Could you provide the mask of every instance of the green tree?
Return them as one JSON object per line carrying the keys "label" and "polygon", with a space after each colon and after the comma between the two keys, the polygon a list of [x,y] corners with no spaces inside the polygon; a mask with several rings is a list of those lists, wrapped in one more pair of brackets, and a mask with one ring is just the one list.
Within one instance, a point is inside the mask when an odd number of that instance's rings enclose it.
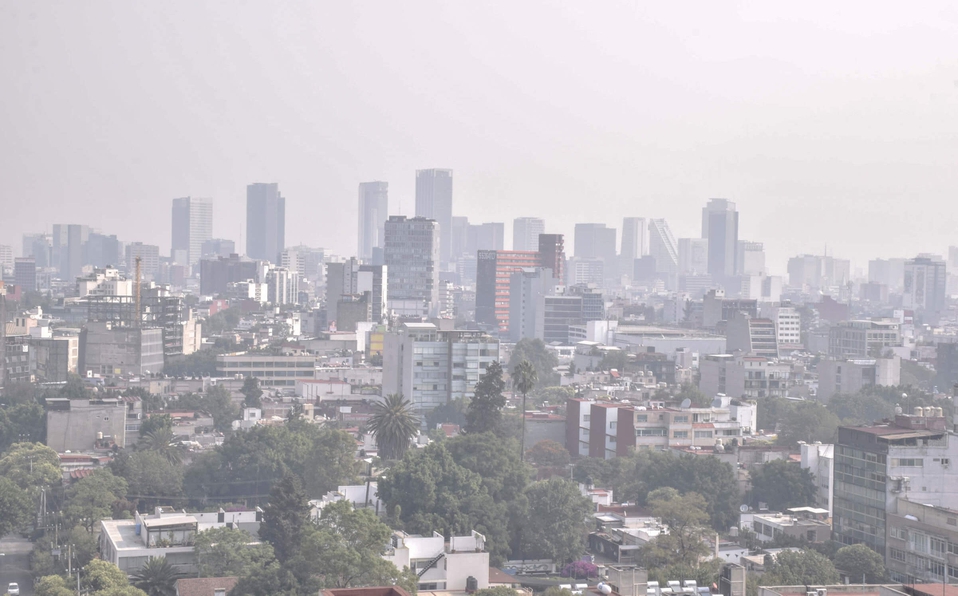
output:
{"label": "green tree", "polygon": [[240,576],[250,567],[267,565],[275,560],[272,547],[266,543],[252,544],[253,538],[246,531],[235,528],[221,527],[199,532],[196,536],[194,545],[201,577],[219,577]]}
{"label": "green tree", "polygon": [[445,442],[445,447],[456,464],[480,476],[482,485],[495,502],[511,502],[522,494],[528,482],[529,476],[527,469],[518,458],[515,440],[502,440],[492,433],[459,435]]}
{"label": "green tree", "polygon": [[497,362],[493,362],[487,368],[474,388],[474,396],[470,401],[466,416],[467,420],[466,431],[472,433],[482,433],[496,430],[500,423],[502,416],[502,409],[505,405],[506,400],[503,394],[504,386],[502,366]]}
{"label": "green tree", "polygon": [[884,583],[888,579],[882,556],[862,543],[842,547],[837,552],[834,559],[835,566],[845,575],[849,577],[852,582],[863,581],[870,584]]}
{"label": "green tree", "polygon": [[85,566],[81,575],[83,582],[83,587],[93,592],[98,593],[107,591],[116,588],[120,588],[129,586],[127,574],[122,571],[115,565],[109,562],[99,559],[95,559]]}
{"label": "green tree", "polygon": [[41,443],[46,441],[46,414],[43,406],[36,402],[28,402],[0,408],[0,451],[5,450],[15,443],[23,441]]}
{"label": "green tree", "polygon": [[[474,596],[518,596],[518,593],[515,589],[504,586],[497,586],[489,588],[481,589],[474,592]],[[572,591],[568,591],[570,596]]]}
{"label": "green tree", "polygon": [[625,371],[628,363],[628,353],[622,350],[609,350],[604,353],[602,358],[596,366],[596,370],[603,371],[608,371],[612,369],[615,369],[619,371]]}
{"label": "green tree", "polygon": [[176,580],[183,577],[165,557],[151,557],[144,565],[132,575],[132,582],[133,586],[145,592],[150,596],[176,596]]}
{"label": "green tree", "polygon": [[100,520],[111,516],[113,504],[126,495],[128,490],[128,484],[124,479],[116,476],[108,469],[104,468],[73,483],[66,491],[66,503],[64,509],[64,514],[68,524],[81,526],[92,534]]}
{"label": "green tree", "polygon": [[171,500],[183,494],[183,470],[181,466],[172,464],[162,455],[153,451],[142,451],[130,452],[123,450],[114,459],[110,466],[110,471],[127,481],[128,486],[126,498],[137,499],[142,503],[152,504]]}
{"label": "green tree", "polygon": [[382,549],[389,541],[392,531],[370,509],[356,509],[346,500],[324,506],[318,520],[303,540],[303,555],[310,564],[310,572],[319,577],[321,588],[345,588],[370,586],[393,585],[401,579],[402,573],[390,562],[382,559]]}
{"label": "green tree", "polygon": [[65,579],[58,575],[48,575],[40,578],[34,588],[34,592],[35,596],[74,596],[75,592],[67,583]]}
{"label": "green tree", "polygon": [[676,398],[680,400],[688,399],[691,401],[692,407],[709,407],[711,399],[702,392],[692,383],[684,383],[681,387],[679,392],[676,394]]}
{"label": "green tree", "polygon": [[521,360],[513,369],[512,378],[514,389],[519,391],[523,395],[521,412],[522,420],[522,429],[520,445],[520,460],[524,460],[525,454],[525,418],[527,393],[533,390],[538,380],[537,373],[532,363],[528,360]]}
{"label": "green tree", "polygon": [[569,465],[570,461],[570,455],[567,449],[561,444],[555,441],[546,439],[538,442],[526,453],[528,460],[537,467],[561,469]]}
{"label": "green tree", "polygon": [[554,371],[559,364],[555,353],[549,349],[541,339],[522,338],[514,347],[508,366],[511,371],[520,361],[529,360],[536,370],[538,380],[545,386],[552,386],[559,385],[559,374]]}
{"label": "green tree", "polygon": [[593,509],[591,501],[582,496],[577,486],[572,482],[562,478],[554,477],[548,480],[537,482],[529,486],[526,492],[529,503],[528,519],[522,532],[523,550],[527,555],[535,553],[563,563],[576,558],[585,551],[586,518]]}
{"label": "green tree", "polygon": [[177,465],[181,463],[183,455],[183,446],[180,440],[176,436],[172,427],[163,426],[147,433],[136,446],[140,449],[151,451],[160,455],[172,465]]}
{"label": "green tree", "polygon": [[237,405],[233,401],[229,391],[224,385],[212,385],[208,387],[203,404],[204,409],[213,417],[215,430],[222,432],[228,432],[231,428],[232,422],[240,417],[240,411]]}
{"label": "green tree", "polygon": [[838,417],[821,404],[816,402],[797,402],[781,423],[781,429],[779,433],[778,442],[783,445],[793,446],[797,445],[798,441],[833,443],[837,438],[837,432],[840,422]]}
{"label": "green tree", "polygon": [[0,476],[11,480],[23,489],[33,495],[38,495],[42,489],[48,489],[53,486],[59,486],[62,482],[62,475],[59,465],[59,457],[53,449],[39,443],[15,443],[0,458]]}
{"label": "green tree", "polygon": [[263,392],[256,377],[251,376],[247,376],[240,391],[244,396],[243,408],[262,408],[262,401],[261,399]]}
{"label": "green tree", "polygon": [[468,400],[463,398],[455,398],[438,406],[426,414],[426,418],[427,428],[432,429],[436,428],[440,424],[450,423],[458,425],[463,428],[466,424],[466,413],[468,409]]}
{"label": "green tree", "polygon": [[798,464],[789,463],[784,460],[774,460],[752,468],[749,473],[752,488],[749,501],[756,508],[759,502],[766,503],[770,510],[782,512],[789,508],[812,505],[815,499],[817,491],[812,474],[806,469],[801,468]]}
{"label": "green tree", "polygon": [[712,456],[705,456],[643,450],[624,458],[617,458],[611,461],[612,471],[610,475],[614,482],[612,488],[626,500],[634,499],[644,504],[650,491],[662,487],[674,487],[680,494],[695,493],[709,496],[706,507],[713,529],[724,531],[736,523],[740,501],[738,483],[732,466]]}
{"label": "green tree", "polygon": [[706,500],[698,493],[688,493],[682,496],[675,488],[666,487],[657,489],[649,493],[647,500],[654,516],[660,519],[669,528],[669,532],[658,536],[642,549],[643,562],[647,568],[666,567],[672,565],[682,565],[693,568],[698,566],[699,560],[709,553],[708,541],[714,536],[714,532],[708,527],[709,516],[706,510]]}
{"label": "green tree", "polygon": [[87,564],[99,555],[99,551],[98,536],[88,532],[86,528],[78,525],[71,529],[67,536],[68,544],[72,545],[72,550],[76,566],[83,566]]}
{"label": "green tree", "polygon": [[813,550],[784,550],[769,559],[773,559],[760,579],[760,585],[829,585],[838,583],[839,575],[833,563],[821,554]]}
{"label": "green tree", "polygon": [[372,415],[366,424],[366,430],[374,434],[380,458],[384,460],[396,460],[401,459],[408,449],[419,429],[420,423],[419,419],[413,411],[411,403],[400,394],[392,394],[386,396],[383,401],[374,404]]}
{"label": "green tree", "polygon": [[33,504],[29,494],[12,481],[4,477],[0,477],[0,536],[4,536],[13,531],[26,527],[30,522]]}
{"label": "green tree", "polygon": [[[494,563],[501,563],[509,553],[508,534],[509,505],[505,502],[497,502],[489,495],[481,475],[456,463],[448,445],[457,443],[458,439],[429,444],[426,448],[409,451],[403,460],[392,466],[379,482],[379,493],[391,518],[399,522],[405,530],[416,533],[429,533],[437,531],[445,535],[469,533],[473,529],[487,537],[486,546]],[[489,479],[489,487],[499,487],[503,495],[508,494],[510,487],[504,487],[501,474]],[[518,459],[513,444],[511,457]],[[513,473],[505,472],[511,478]]]}
{"label": "green tree", "polygon": [[263,520],[259,531],[260,537],[270,543],[278,560],[282,565],[300,549],[304,528],[309,522],[309,511],[308,498],[300,480],[296,475],[288,474],[270,490],[269,504],[264,508]]}
{"label": "green tree", "polygon": [[139,430],[139,436],[144,437],[153,432],[164,429],[172,429],[173,425],[173,421],[170,415],[166,413],[162,414],[149,415],[142,423]]}

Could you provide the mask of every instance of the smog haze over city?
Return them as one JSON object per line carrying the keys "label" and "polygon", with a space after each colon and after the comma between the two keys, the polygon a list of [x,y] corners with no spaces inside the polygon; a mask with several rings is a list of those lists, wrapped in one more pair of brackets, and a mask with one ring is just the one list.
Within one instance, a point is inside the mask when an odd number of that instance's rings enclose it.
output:
{"label": "smog haze over city", "polygon": [[742,212],[740,236],[765,242],[770,270],[783,275],[788,256],[826,250],[863,268],[867,259],[943,250],[958,222],[950,207],[957,193],[958,115],[958,8],[946,1],[907,6],[889,2],[734,3],[546,2],[490,3],[430,2],[4,2],[0,8],[0,74],[7,90],[0,99],[0,158],[5,172],[0,242],[16,246],[21,232],[50,230],[54,215],[169,249],[168,202],[177,196],[213,197],[216,212],[214,236],[242,240],[245,186],[252,181],[278,181],[288,201],[287,239],[347,253],[355,244],[355,188],[361,180],[389,180],[391,213],[414,214],[414,170],[437,167],[455,170],[455,212],[478,222],[548,214],[550,231],[569,234],[578,220],[617,225],[625,215],[668,218],[677,237],[698,234],[697,210],[710,197],[730,197]]}

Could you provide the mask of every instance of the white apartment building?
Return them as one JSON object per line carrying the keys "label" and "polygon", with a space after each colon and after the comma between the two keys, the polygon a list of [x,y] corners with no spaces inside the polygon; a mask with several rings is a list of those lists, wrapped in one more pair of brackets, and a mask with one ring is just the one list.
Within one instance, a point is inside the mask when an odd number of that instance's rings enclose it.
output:
{"label": "white apartment building", "polygon": [[196,573],[196,554],[194,548],[196,534],[209,529],[227,527],[241,529],[250,534],[250,543],[257,542],[262,513],[260,509],[245,511],[190,513],[157,507],[152,515],[136,513],[133,520],[102,520],[99,541],[101,557],[129,575],[135,574],[150,558],[163,557],[181,574]]}
{"label": "white apartment building", "polygon": [[775,306],[761,308],[761,316],[769,319],[775,322],[779,353],[783,354],[804,349],[801,337],[801,317],[798,309],[790,306],[775,305]]}
{"label": "white apartment building", "polygon": [[390,546],[383,558],[393,563],[400,569],[408,567],[419,576],[418,589],[449,592],[466,591],[468,579],[474,578],[476,589],[486,589],[489,583],[489,554],[485,549],[485,536],[474,531],[469,536],[452,536],[447,543],[441,534],[434,532],[432,536],[413,535],[398,531],[393,534]]}
{"label": "white apartment building", "polygon": [[387,333],[384,338],[383,359],[383,395],[402,394],[410,400],[417,412],[426,412],[455,398],[472,397],[476,383],[489,365],[499,360],[499,341],[479,331],[453,330],[441,330],[433,323],[404,323],[397,332]]}
{"label": "white apartment building", "polygon": [[102,269],[95,269],[88,276],[76,278],[76,288],[77,296],[81,298],[88,296],[133,296],[133,280],[124,278],[118,269],[110,267]]}
{"label": "white apartment building", "polygon": [[216,356],[216,375],[220,377],[251,376],[258,379],[263,388],[284,387],[295,387],[297,380],[315,378],[316,357],[311,355],[293,355],[285,356],[281,355],[236,353]]}
{"label": "white apartment building", "polygon": [[816,501],[817,506],[827,510],[830,518],[833,510],[834,478],[834,445],[817,442],[810,444],[803,442],[799,442],[801,454],[801,469],[807,469],[813,475],[817,490]]}

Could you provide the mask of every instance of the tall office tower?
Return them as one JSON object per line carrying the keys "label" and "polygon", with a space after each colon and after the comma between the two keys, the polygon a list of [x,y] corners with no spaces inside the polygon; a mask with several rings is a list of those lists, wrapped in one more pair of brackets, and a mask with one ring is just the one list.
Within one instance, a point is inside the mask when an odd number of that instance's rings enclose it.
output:
{"label": "tall office tower", "polygon": [[0,245],[0,272],[5,271],[12,271],[14,267],[14,255],[12,246],[6,245]]}
{"label": "tall office tower", "polygon": [[24,234],[23,239],[23,257],[34,257],[37,269],[42,269],[53,266],[52,261],[52,252],[51,235],[40,233],[38,234]]}
{"label": "tall office tower", "polygon": [[630,264],[635,259],[647,254],[649,246],[649,238],[647,230],[647,222],[645,218],[633,217],[628,217],[623,219],[623,227],[621,243],[621,255],[629,260]]}
{"label": "tall office tower", "polygon": [[579,258],[596,258],[603,259],[607,267],[614,263],[617,254],[616,245],[616,230],[612,228],[607,228],[605,224],[587,223],[580,223],[575,225],[574,248],[574,257]]}
{"label": "tall office tower", "polygon": [[625,274],[632,277],[635,260],[648,253],[648,240],[647,223],[645,218],[629,217],[623,219],[623,224],[619,262],[619,275]]}
{"label": "tall office tower", "polygon": [[127,271],[128,275],[135,275],[135,262],[138,256],[141,260],[141,273],[145,279],[154,280],[159,272],[159,247],[156,245],[150,245],[139,242],[133,242],[126,245],[125,251]]}
{"label": "tall office tower", "polygon": [[388,217],[388,183],[380,181],[359,183],[358,200],[358,211],[359,215],[358,226],[358,256],[360,260],[371,261],[373,256],[373,248],[383,248],[384,238],[384,224]]}
{"label": "tall office tower", "polygon": [[708,272],[715,279],[723,279],[736,275],[738,269],[736,260],[738,245],[738,213],[734,202],[724,199],[710,199],[702,212],[702,238],[708,239],[709,258]]}
{"label": "tall office tower", "polygon": [[281,253],[285,247],[285,198],[280,194],[277,183],[255,183],[247,186],[246,255],[252,259],[279,263]]}
{"label": "tall office tower", "polygon": [[84,265],[91,265],[98,268],[103,268],[109,266],[118,266],[120,262],[120,243],[116,235],[109,236],[95,232],[91,232],[84,247],[84,257],[83,261]]}
{"label": "tall office tower", "polygon": [[708,240],[697,238],[680,238],[678,241],[678,272],[683,274],[696,275],[705,275],[707,272],[708,256]]}
{"label": "tall office tower", "polygon": [[227,257],[232,254],[236,253],[235,243],[234,240],[213,238],[202,243],[201,250],[201,258]]}
{"label": "tall office tower", "polygon": [[902,297],[902,306],[906,309],[914,309],[919,311],[921,322],[925,324],[937,325],[946,309],[946,262],[940,257],[933,255],[922,254],[917,257],[906,261],[904,271],[904,289]]}
{"label": "tall office tower", "polygon": [[[504,249],[504,223],[484,223],[478,225],[470,226],[470,235],[475,234],[475,250],[498,250],[500,251]],[[472,243],[472,238],[470,238],[470,246]]]}
{"label": "tall office tower", "polygon": [[72,224],[53,224],[53,239],[52,250],[54,265],[58,268],[61,279],[71,280],[81,274],[84,257],[84,247],[90,232],[89,226]]}
{"label": "tall office tower", "polygon": [[440,231],[438,223],[434,220],[420,217],[391,216],[385,223],[384,232],[385,241],[384,260],[389,272],[387,283],[389,303],[391,309],[409,316],[437,316],[439,305],[439,269]]}
{"label": "tall office tower", "polygon": [[675,274],[678,269],[678,248],[674,237],[665,219],[649,219],[649,254],[654,260],[656,273]]}
{"label": "tall office tower", "polygon": [[507,337],[509,329],[509,309],[510,279],[511,275],[524,269],[536,267],[540,261],[539,253],[532,251],[479,250],[477,258],[476,305],[476,322],[498,330],[501,337]]}
{"label": "tall office tower", "polygon": [[551,269],[553,273],[553,278],[560,280],[564,280],[565,270],[564,235],[560,234],[540,234],[538,244],[539,249],[540,267]]}
{"label": "tall office tower", "polygon": [[171,255],[175,255],[177,251],[186,251],[187,262],[181,264],[193,266],[197,264],[203,255],[203,244],[212,238],[212,228],[213,210],[212,199],[208,198],[185,197],[172,200],[172,232]]}
{"label": "tall office tower", "polygon": [[36,291],[37,287],[36,262],[32,256],[27,258],[16,258],[14,266],[14,282],[17,286],[21,287],[23,291]]}
{"label": "tall office tower", "polygon": [[513,251],[534,251],[538,250],[539,235],[545,233],[545,224],[543,219],[532,217],[522,217],[514,219],[513,230]]}
{"label": "tall office tower", "polygon": [[766,274],[765,265],[764,243],[740,240],[737,244],[737,253],[736,260],[738,269],[736,275],[749,276],[758,276]]}
{"label": "tall office tower", "polygon": [[452,249],[453,244],[452,231],[453,173],[452,169],[429,169],[416,171],[416,196],[415,213],[416,217],[435,220],[438,224],[440,240],[439,250],[440,264],[449,263],[453,256]]}

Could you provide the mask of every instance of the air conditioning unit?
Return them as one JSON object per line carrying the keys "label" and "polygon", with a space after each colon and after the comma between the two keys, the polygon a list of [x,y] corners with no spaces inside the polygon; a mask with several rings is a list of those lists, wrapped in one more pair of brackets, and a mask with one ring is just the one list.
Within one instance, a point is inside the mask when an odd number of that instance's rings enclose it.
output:
{"label": "air conditioning unit", "polygon": [[827,596],[827,589],[825,588],[817,588],[816,591],[817,596]]}

